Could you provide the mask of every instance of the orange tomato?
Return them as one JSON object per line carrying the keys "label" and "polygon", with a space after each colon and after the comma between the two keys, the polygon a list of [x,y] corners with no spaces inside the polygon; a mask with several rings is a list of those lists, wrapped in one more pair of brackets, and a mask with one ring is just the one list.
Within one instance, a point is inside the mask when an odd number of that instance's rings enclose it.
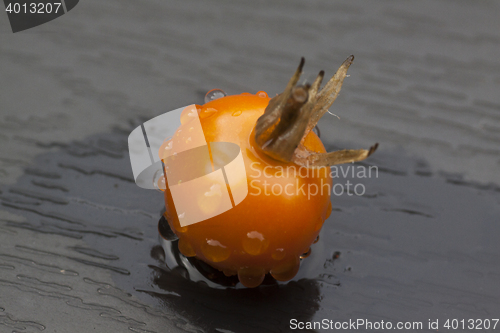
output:
{"label": "orange tomato", "polygon": [[[265,274],[270,273],[276,280],[287,281],[295,276],[300,266],[300,256],[307,251],[318,235],[324,222],[331,213],[330,191],[332,183],[329,168],[301,168],[292,162],[286,163],[275,160],[269,157],[256,147],[253,131],[257,120],[263,113],[270,99],[265,92],[259,92],[255,95],[247,93],[219,98],[197,107],[202,128],[207,142],[231,142],[237,144],[241,150],[247,176],[248,194],[243,201],[228,211],[198,223],[181,227],[170,190],[165,190],[166,217],[172,229],[179,238],[179,251],[187,257],[195,256],[221,271],[228,276],[237,274],[241,283],[247,287],[256,287],[263,281]],[[305,139],[304,146],[313,152],[326,153],[325,148],[316,134],[311,131]]]}

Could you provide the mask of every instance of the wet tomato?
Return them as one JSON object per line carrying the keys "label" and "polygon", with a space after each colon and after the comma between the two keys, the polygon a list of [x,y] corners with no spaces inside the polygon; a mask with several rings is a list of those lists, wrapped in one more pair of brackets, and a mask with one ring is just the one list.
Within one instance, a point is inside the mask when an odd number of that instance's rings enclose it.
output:
{"label": "wet tomato", "polygon": [[[264,92],[253,94],[246,93],[218,98],[196,107],[205,138],[207,143],[224,142],[234,143],[240,148],[246,174],[245,186],[249,189],[244,199],[227,211],[198,223],[182,226],[180,222],[180,212],[176,211],[169,187],[165,190],[166,217],[172,229],[179,238],[179,251],[187,257],[195,256],[228,275],[238,275],[239,280],[245,287],[255,287],[261,284],[266,274],[270,273],[276,280],[287,281],[294,277],[299,269],[301,255],[309,251],[310,246],[318,236],[324,222],[331,213],[330,195],[332,183],[329,166],[335,164],[361,160],[367,157],[375,150],[376,145],[369,150],[349,150],[327,153],[320,139],[312,130],[321,116],[325,113],[338,94],[347,69],[354,58],[350,57],[320,92],[319,87],[324,72],[310,85],[296,86],[302,67],[302,62],[283,93],[272,99]],[[189,131],[189,122],[184,122],[179,130]],[[193,198],[193,205],[201,204],[199,200]]]}

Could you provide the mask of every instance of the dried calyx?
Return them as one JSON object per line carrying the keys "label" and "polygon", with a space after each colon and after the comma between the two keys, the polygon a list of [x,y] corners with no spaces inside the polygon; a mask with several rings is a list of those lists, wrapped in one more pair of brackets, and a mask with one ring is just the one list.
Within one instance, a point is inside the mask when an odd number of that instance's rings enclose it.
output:
{"label": "dried calyx", "polygon": [[312,167],[328,166],[364,160],[377,149],[378,144],[373,145],[370,149],[343,150],[326,153],[317,153],[309,150],[303,145],[305,138],[316,125],[321,117],[326,113],[337,97],[339,93],[348,69],[354,60],[352,55],[345,60],[336,73],[321,90],[319,89],[324,75],[322,70],[311,85],[296,86],[301,74],[304,63],[304,58],[302,58],[299,66],[287,85],[283,93],[271,99],[264,113],[257,121],[255,128],[255,141],[262,151],[269,156],[283,162],[293,162],[301,166]]}

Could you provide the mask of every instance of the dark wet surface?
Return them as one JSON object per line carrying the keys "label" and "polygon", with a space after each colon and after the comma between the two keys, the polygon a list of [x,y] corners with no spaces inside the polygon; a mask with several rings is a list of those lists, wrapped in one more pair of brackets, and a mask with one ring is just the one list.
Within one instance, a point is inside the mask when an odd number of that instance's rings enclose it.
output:
{"label": "dark wet surface", "polygon": [[[497,58],[500,51],[500,6],[494,1],[390,2],[351,1],[343,4],[318,0],[309,5],[295,0],[284,5],[255,2],[222,2],[217,5],[194,1],[172,4],[164,2],[92,1],[81,2],[70,14],[32,31],[18,34],[0,33],[0,265],[0,332],[125,332],[287,332],[291,318],[304,321],[328,319],[339,321],[362,318],[374,321],[422,321],[425,326],[429,319],[499,318],[500,312],[500,148],[500,63]],[[213,288],[187,280],[179,270],[170,271],[164,263],[156,226],[164,205],[161,193],[139,189],[133,182],[127,150],[127,134],[141,122],[170,109],[193,103],[202,103],[205,92],[216,87],[231,93],[265,91],[273,95],[281,90],[301,57],[306,56],[305,78],[313,79],[320,68],[330,75],[350,53],[357,56],[341,94],[331,110],[342,119],[327,115],[320,123],[323,142],[331,149],[367,147],[377,141],[382,146],[363,166],[378,166],[378,177],[337,179],[365,184],[365,196],[332,196],[333,212],[293,282],[278,285],[271,283],[255,290]]]}

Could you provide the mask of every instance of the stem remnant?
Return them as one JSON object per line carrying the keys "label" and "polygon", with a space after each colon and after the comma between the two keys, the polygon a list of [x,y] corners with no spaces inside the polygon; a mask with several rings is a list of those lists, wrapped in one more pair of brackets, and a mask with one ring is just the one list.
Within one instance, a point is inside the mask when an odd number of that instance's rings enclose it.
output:
{"label": "stem remnant", "polygon": [[304,140],[309,133],[317,124],[320,118],[326,113],[337,97],[340,91],[348,70],[355,57],[351,55],[343,63],[334,75],[321,90],[319,89],[325,73],[322,70],[311,85],[296,86],[301,74],[304,63],[304,58],[302,58],[299,66],[287,85],[283,93],[271,99],[264,113],[257,121],[255,129],[255,140],[260,149],[269,156],[283,162],[293,162],[299,165],[309,167],[316,167],[327,166],[364,160],[378,148],[378,142],[368,150],[364,149],[352,150],[343,150],[326,153],[320,153],[312,152],[304,146]]}

